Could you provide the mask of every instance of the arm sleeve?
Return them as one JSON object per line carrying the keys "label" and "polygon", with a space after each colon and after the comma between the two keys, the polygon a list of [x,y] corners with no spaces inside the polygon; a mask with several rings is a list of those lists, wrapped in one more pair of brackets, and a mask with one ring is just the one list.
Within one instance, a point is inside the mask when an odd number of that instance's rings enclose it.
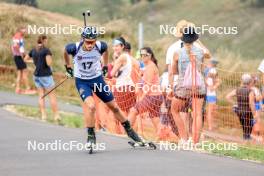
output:
{"label": "arm sleeve", "polygon": [[67,45],[66,45],[65,49],[67,53],[73,56],[76,55],[77,51],[76,44],[75,43],[71,43]]}
{"label": "arm sleeve", "polygon": [[101,47],[100,52],[102,55],[106,50],[107,52],[108,47],[106,43],[102,41],[99,43],[101,43]]}

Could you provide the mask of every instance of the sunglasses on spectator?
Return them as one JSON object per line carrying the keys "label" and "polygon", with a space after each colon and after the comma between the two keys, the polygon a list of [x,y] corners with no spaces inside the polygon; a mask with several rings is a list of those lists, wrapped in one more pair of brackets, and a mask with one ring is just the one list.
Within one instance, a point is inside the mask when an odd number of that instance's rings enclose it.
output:
{"label": "sunglasses on spectator", "polygon": [[150,54],[146,53],[141,53],[140,56],[143,57],[150,56]]}

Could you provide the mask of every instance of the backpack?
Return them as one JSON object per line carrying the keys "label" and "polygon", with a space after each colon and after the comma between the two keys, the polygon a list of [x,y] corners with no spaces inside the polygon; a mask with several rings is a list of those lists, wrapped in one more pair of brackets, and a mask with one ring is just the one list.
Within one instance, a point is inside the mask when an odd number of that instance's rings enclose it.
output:
{"label": "backpack", "polygon": [[190,62],[187,67],[185,72],[184,77],[183,86],[187,88],[192,88],[193,84],[193,78],[194,74],[193,76],[194,73],[196,77],[195,76],[196,83],[195,87],[202,87],[203,85],[203,77],[201,73],[201,72],[198,71],[196,67],[195,73],[194,71],[195,67],[194,69],[193,66],[191,62]]}

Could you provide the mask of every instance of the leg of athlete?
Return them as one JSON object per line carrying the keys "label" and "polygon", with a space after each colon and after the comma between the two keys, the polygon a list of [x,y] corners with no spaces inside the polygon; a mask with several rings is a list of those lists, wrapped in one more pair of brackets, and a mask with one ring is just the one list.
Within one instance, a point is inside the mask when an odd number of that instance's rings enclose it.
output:
{"label": "leg of athlete", "polygon": [[114,100],[111,101],[106,103],[106,104],[114,114],[115,118],[119,120],[124,128],[128,136],[132,139],[137,142],[142,142],[141,138],[138,135],[133,129],[130,124],[129,122],[123,115],[119,109],[117,105]]}
{"label": "leg of athlete", "polygon": [[94,129],[95,127],[95,110],[96,110],[95,106],[95,102],[92,96],[88,96],[84,101],[84,103],[82,105],[83,110],[84,114],[84,120],[85,126],[87,129],[88,136],[87,139],[87,143],[95,144],[96,142],[96,138]]}

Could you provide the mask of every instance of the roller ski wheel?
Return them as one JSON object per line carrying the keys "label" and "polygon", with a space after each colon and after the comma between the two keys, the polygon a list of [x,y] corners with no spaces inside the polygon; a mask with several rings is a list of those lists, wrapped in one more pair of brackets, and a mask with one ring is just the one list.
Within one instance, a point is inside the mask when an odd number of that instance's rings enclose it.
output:
{"label": "roller ski wheel", "polygon": [[87,147],[88,151],[89,154],[93,154],[93,149],[92,144],[90,144],[92,145]]}
{"label": "roller ski wheel", "polygon": [[156,145],[152,142],[141,142],[129,141],[128,144],[134,148],[139,147],[147,147],[145,148],[156,150],[157,149]]}

